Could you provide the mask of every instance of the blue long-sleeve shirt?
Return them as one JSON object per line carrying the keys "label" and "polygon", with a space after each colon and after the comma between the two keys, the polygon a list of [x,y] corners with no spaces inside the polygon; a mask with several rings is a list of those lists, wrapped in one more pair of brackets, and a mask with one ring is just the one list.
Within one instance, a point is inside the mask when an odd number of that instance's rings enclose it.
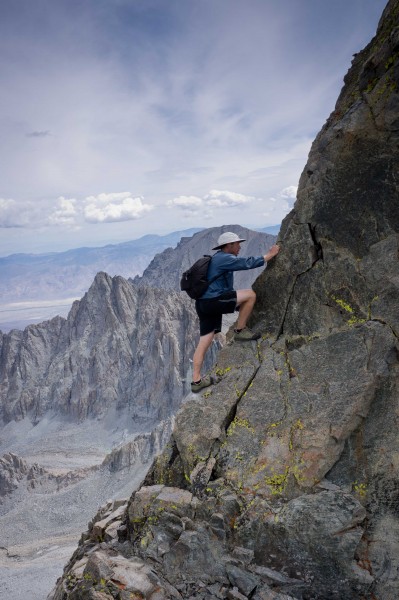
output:
{"label": "blue long-sleeve shirt", "polygon": [[242,258],[220,250],[213,255],[208,269],[207,278],[209,280],[218,275],[224,273],[210,284],[206,292],[201,297],[201,299],[210,299],[215,298],[226,292],[232,291],[234,282],[233,271],[247,270],[263,266],[265,263],[263,256]]}

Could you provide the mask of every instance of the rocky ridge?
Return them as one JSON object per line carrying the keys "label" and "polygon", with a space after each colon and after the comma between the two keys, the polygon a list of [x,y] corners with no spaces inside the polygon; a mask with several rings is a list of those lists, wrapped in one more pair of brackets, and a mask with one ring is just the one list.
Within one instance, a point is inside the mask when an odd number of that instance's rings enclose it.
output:
{"label": "rocky ridge", "polygon": [[188,364],[194,348],[196,329],[195,314],[191,301],[172,291],[161,293],[146,287],[137,289],[121,277],[99,273],[83,299],[75,302],[66,320],[59,316],[43,324],[29,326],[23,331],[14,330],[7,334],[0,334],[0,397],[3,423],[28,416],[37,423],[49,410],[77,420],[105,415],[109,409],[127,410],[130,421],[137,422],[141,419],[149,419],[157,422],[173,413],[179,405],[185,389]]}
{"label": "rocky ridge", "polygon": [[189,397],[178,412],[171,440],[152,467],[143,486],[130,497],[112,540],[98,537],[90,527],[51,596],[55,600],[147,598],[287,600],[396,600],[398,587],[399,526],[398,511],[399,468],[398,405],[399,362],[398,319],[399,208],[397,183],[399,128],[399,0],[390,0],[379,23],[376,37],[354,59],[334,111],[315,140],[300,181],[297,204],[283,224],[280,236],[282,251],[254,285],[259,299],[251,325],[265,334],[260,342],[247,345],[229,344],[221,351],[214,371],[220,382],[196,398]]}
{"label": "rocky ridge", "polygon": [[6,453],[0,459],[0,503],[1,501],[1,497],[11,493],[13,491],[18,487],[21,480],[26,477],[27,481],[29,481],[32,487],[34,487],[34,481],[45,474],[45,470],[37,464],[30,465],[25,461],[13,453]]}

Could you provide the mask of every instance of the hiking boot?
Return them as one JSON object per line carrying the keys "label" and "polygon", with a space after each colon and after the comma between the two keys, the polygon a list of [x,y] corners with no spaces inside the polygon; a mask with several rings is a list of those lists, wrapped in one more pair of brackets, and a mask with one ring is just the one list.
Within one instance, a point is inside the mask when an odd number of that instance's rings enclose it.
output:
{"label": "hiking boot", "polygon": [[203,378],[198,382],[196,383],[192,382],[191,385],[191,390],[193,393],[197,393],[203,389],[213,384],[213,380],[212,379],[209,375],[204,378]]}
{"label": "hiking boot", "polygon": [[239,341],[247,341],[256,340],[260,338],[261,336],[260,334],[252,332],[248,327],[244,327],[241,331],[237,332],[235,329],[234,340]]}

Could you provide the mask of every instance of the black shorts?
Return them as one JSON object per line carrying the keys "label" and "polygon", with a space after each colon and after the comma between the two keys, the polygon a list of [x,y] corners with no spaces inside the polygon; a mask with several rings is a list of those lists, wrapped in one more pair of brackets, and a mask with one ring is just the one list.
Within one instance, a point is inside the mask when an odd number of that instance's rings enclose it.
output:
{"label": "black shorts", "polygon": [[217,333],[221,331],[223,314],[234,313],[237,306],[237,293],[235,290],[227,292],[216,298],[210,299],[198,299],[195,304],[200,323],[200,335],[203,336],[213,332]]}

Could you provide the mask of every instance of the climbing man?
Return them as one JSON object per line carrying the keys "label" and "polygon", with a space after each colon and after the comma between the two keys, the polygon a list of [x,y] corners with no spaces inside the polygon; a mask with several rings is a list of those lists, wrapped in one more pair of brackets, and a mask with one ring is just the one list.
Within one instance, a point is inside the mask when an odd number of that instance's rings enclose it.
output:
{"label": "climbing man", "polygon": [[246,325],[248,319],[252,312],[256,299],[256,293],[251,289],[233,290],[233,271],[247,270],[263,266],[268,261],[279,253],[280,247],[274,244],[264,256],[242,258],[238,258],[241,242],[247,241],[232,232],[225,232],[219,236],[217,245],[211,250],[217,250],[210,262],[207,274],[207,279],[212,281],[206,291],[196,302],[196,309],[200,323],[200,339],[193,357],[193,380],[191,384],[191,390],[195,393],[211,385],[213,381],[209,375],[201,379],[201,370],[206,353],[210,346],[216,333],[221,332],[222,315],[238,310],[238,318],[233,338],[238,341],[247,341],[259,339],[260,335],[252,332]]}

